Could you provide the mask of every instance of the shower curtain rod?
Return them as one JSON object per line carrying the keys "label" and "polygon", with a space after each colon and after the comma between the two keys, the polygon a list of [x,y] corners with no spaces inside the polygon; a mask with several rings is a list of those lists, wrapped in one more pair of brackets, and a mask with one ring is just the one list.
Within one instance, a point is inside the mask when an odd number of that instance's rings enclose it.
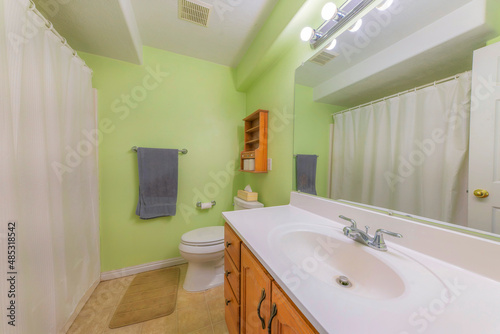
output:
{"label": "shower curtain rod", "polygon": [[35,2],[34,4],[33,0],[29,0],[29,5],[27,9],[31,11],[41,19],[44,23],[46,28],[52,32],[56,37],[60,39],[61,43],[65,46],[72,52],[73,56],[79,59],[83,62],[84,67],[88,68],[91,72],[93,75],[93,70],[86,64],[84,60],[80,58],[75,50],[68,44],[66,39],[60,35],[54,27],[52,23],[41,14],[36,7]]}
{"label": "shower curtain rod", "polygon": [[443,79],[421,86],[394,94],[377,100],[373,101],[354,107],[347,109],[343,111],[332,114],[331,115],[333,116],[341,114],[357,109],[370,105],[387,100],[391,98],[399,96],[408,93],[413,92],[443,83],[454,80],[458,79],[461,75],[468,73],[470,73],[473,71],[467,71],[444,79]]}

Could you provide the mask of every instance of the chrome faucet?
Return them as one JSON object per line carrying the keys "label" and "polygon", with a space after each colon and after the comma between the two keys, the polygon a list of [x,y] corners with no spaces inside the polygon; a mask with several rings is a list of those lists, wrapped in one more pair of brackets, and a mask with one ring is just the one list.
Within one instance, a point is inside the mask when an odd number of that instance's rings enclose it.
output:
{"label": "chrome faucet", "polygon": [[401,234],[382,229],[377,230],[374,237],[371,237],[368,233],[369,227],[365,225],[366,232],[358,229],[356,221],[350,218],[340,215],[339,217],[350,222],[352,226],[343,228],[344,235],[351,239],[368,246],[374,249],[381,251],[387,251],[387,246],[384,240],[383,233],[394,237],[402,238],[403,236]]}

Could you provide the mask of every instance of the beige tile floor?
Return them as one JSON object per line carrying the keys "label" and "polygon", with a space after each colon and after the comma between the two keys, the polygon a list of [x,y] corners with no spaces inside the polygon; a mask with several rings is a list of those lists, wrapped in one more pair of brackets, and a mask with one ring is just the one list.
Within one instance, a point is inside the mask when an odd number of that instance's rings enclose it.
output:
{"label": "beige tile floor", "polygon": [[122,278],[101,282],[97,287],[77,317],[67,334],[97,334],[101,333],[112,334],[158,334],[162,333],[183,334],[223,334],[228,333],[224,318],[225,310],[223,290],[223,285],[203,292],[193,293],[185,291],[182,287],[188,265],[180,265],[181,270],[176,309],[171,315],[141,323],[115,329],[109,329],[108,325],[121,298],[135,276],[129,276]]}

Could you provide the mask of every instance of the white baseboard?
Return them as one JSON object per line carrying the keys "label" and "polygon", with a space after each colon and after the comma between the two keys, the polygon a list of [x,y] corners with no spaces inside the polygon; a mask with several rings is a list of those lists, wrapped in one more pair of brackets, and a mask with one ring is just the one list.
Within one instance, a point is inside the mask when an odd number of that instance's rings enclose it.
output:
{"label": "white baseboard", "polygon": [[143,264],[139,265],[115,270],[101,273],[101,281],[104,281],[119,278],[136,274],[148,271],[153,270],[179,265],[186,263],[188,262],[181,257],[176,257],[178,258],[174,258]]}
{"label": "white baseboard", "polygon": [[63,328],[60,332],[61,334],[65,334],[70,328],[76,318],[86,303],[89,299],[96,288],[100,282],[100,281],[99,277],[91,286],[84,295],[79,302]]}

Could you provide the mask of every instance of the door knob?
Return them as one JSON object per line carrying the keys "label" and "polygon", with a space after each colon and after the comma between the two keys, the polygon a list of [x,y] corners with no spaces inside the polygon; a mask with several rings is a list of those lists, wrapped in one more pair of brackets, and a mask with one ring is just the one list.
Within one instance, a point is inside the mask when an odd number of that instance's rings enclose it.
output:
{"label": "door knob", "polygon": [[474,192],[474,196],[478,197],[479,198],[485,198],[489,196],[489,195],[488,191],[481,189],[476,189]]}

